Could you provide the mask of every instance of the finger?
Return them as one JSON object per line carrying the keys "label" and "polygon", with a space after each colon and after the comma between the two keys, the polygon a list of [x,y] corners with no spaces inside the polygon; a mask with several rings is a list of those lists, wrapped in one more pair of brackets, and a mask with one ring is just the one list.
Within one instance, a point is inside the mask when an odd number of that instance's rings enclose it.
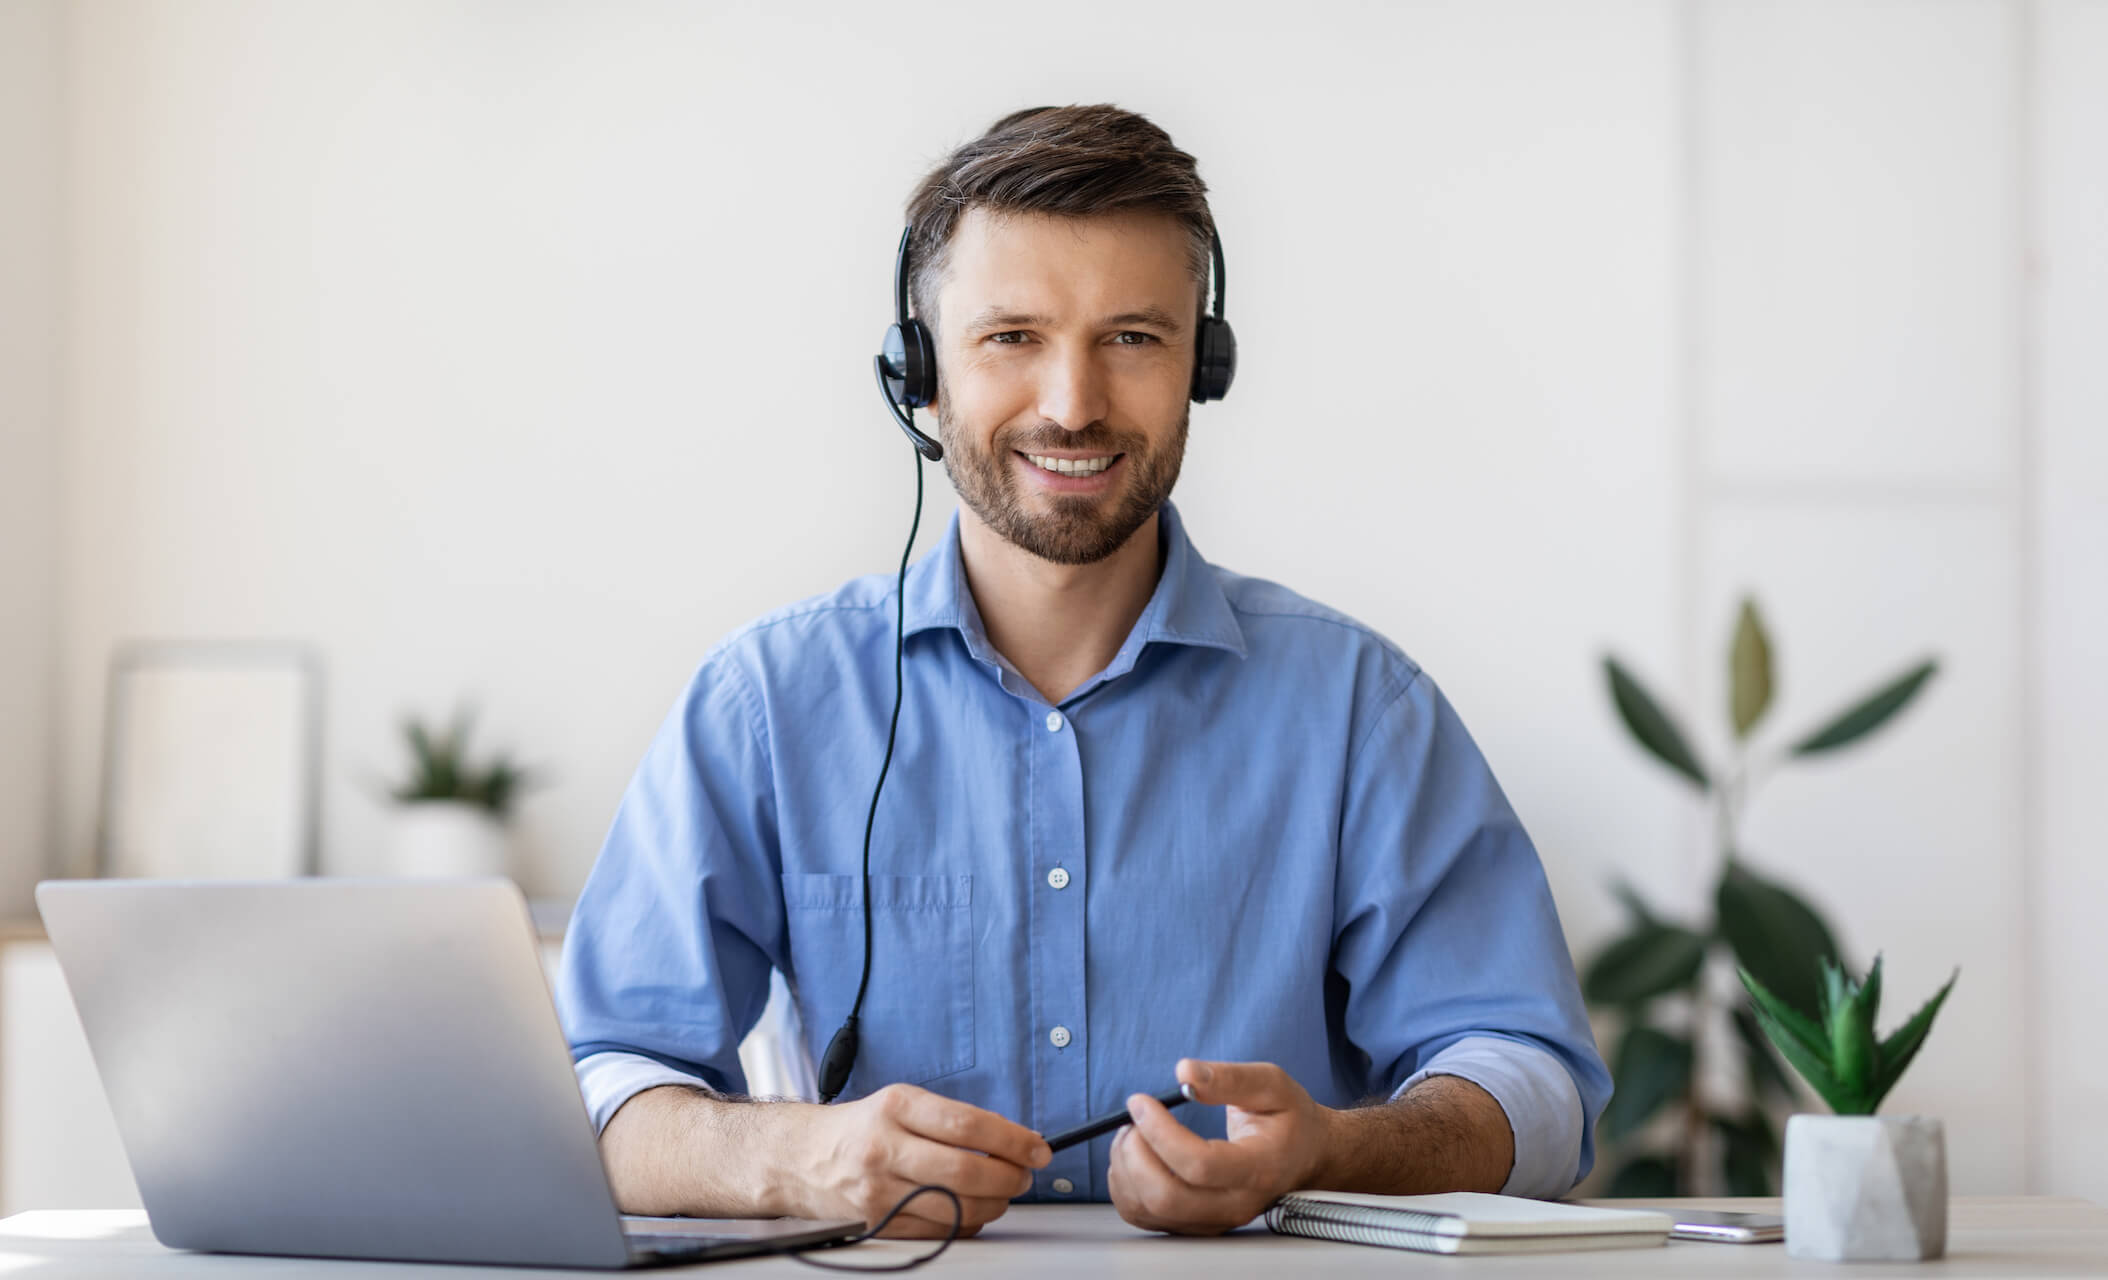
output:
{"label": "finger", "polygon": [[1193,1100],[1212,1105],[1234,1105],[1244,1110],[1263,1113],[1289,1110],[1299,1106],[1307,1095],[1288,1073],[1273,1063],[1239,1063],[1181,1059],[1176,1066],[1177,1080],[1193,1087]]}
{"label": "finger", "polygon": [[[897,1205],[899,1210],[892,1222],[911,1220],[940,1229],[938,1234],[949,1231],[954,1222],[954,1207],[951,1199],[932,1190],[910,1195],[925,1184],[889,1177],[871,1203],[866,1218],[867,1224],[876,1222]],[[957,1217],[962,1231],[976,1229],[1000,1216],[1009,1206],[1009,1200],[958,1195]]]}
{"label": "finger", "polygon": [[[978,1231],[984,1226],[1002,1216],[1009,1206],[1009,1201],[961,1198],[960,1230],[962,1235]],[[944,1213],[936,1220],[948,1229],[952,1223],[947,1203]]]}
{"label": "finger", "polygon": [[1115,1134],[1109,1149],[1107,1180],[1108,1195],[1122,1219],[1142,1230],[1171,1231],[1171,1225],[1157,1218],[1142,1205],[1134,1171],[1134,1158],[1125,1151],[1132,1133],[1132,1126],[1123,1126]]}
{"label": "finger", "polygon": [[995,1113],[921,1089],[901,1091],[894,1117],[907,1130],[944,1145],[986,1153],[1022,1169],[1038,1169],[1051,1161],[1052,1153],[1042,1136]]}
{"label": "finger", "polygon": [[948,1187],[959,1195],[1006,1200],[1030,1189],[1033,1174],[1004,1160],[908,1134],[893,1157],[892,1169],[913,1184],[933,1184]]}
{"label": "finger", "polygon": [[1237,1188],[1250,1186],[1261,1171],[1262,1154],[1225,1141],[1208,1141],[1186,1128],[1160,1103],[1147,1095],[1135,1094],[1129,1100],[1129,1111],[1136,1129],[1161,1161],[1184,1182],[1198,1187]]}
{"label": "finger", "polygon": [[1242,1225],[1254,1216],[1249,1206],[1250,1193],[1190,1185],[1168,1167],[1139,1128],[1128,1133],[1120,1148],[1126,1166],[1124,1180],[1137,1206],[1162,1230],[1224,1229]]}
{"label": "finger", "polygon": [[[964,1225],[977,1225],[998,1218],[1008,1209],[1010,1201],[1007,1197],[969,1195],[950,1188],[943,1189],[952,1190],[958,1201],[958,1216]],[[902,1212],[947,1225],[952,1221],[954,1211],[951,1199],[935,1191],[925,1191],[908,1202]],[[892,1199],[887,1204],[898,1202],[918,1188],[936,1185],[923,1180],[894,1180]]]}
{"label": "finger", "polygon": [[[951,1233],[951,1223],[948,1217],[942,1225],[904,1214],[896,1218],[877,1233],[877,1239],[940,1239]],[[963,1237],[978,1231],[978,1227],[969,1228],[962,1225],[959,1234]]]}
{"label": "finger", "polygon": [[[963,1229],[983,1225],[1003,1215],[1011,1202],[1002,1199],[960,1196],[958,1217]],[[911,1216],[949,1228],[953,1220],[952,1203],[943,1197],[926,1193],[901,1213],[903,1217]]]}
{"label": "finger", "polygon": [[1109,1148],[1106,1186],[1109,1198],[1122,1219],[1139,1228],[1146,1230],[1160,1230],[1159,1224],[1142,1209],[1130,1183],[1128,1158],[1123,1150],[1124,1140],[1130,1130],[1127,1126],[1116,1131]]}

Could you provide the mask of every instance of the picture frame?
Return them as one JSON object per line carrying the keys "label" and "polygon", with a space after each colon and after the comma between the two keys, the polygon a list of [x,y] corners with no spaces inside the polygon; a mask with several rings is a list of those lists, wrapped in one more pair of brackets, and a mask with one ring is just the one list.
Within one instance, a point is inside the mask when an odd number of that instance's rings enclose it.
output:
{"label": "picture frame", "polygon": [[311,875],[318,871],[323,670],[312,648],[295,642],[228,640],[144,640],[122,643],[111,656],[106,685],[104,758],[97,830],[95,873],[99,876],[192,879],[264,879]]}

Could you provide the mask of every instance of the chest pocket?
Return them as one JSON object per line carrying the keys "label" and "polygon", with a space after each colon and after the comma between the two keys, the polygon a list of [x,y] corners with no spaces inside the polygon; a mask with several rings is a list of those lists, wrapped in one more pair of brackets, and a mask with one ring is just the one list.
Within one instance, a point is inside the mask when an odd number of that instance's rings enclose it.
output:
{"label": "chest pocket", "polygon": [[[890,1083],[920,1083],[974,1066],[974,950],[970,875],[871,876],[872,968],[860,1023],[860,1048],[843,1097],[862,1096]],[[850,875],[786,873],[782,877],[796,987],[815,1062],[853,1003],[863,960],[864,936],[860,877]]]}

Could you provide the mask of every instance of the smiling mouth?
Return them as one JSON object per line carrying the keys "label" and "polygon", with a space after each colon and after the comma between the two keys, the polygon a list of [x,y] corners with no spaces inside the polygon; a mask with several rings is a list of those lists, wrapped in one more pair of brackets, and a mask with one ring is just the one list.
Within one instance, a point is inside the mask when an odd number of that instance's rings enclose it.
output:
{"label": "smiling mouth", "polygon": [[1061,458],[1048,455],[1034,455],[1020,451],[1018,455],[1024,458],[1035,467],[1050,474],[1073,477],[1086,477],[1098,474],[1106,470],[1124,455],[1116,454],[1085,458]]}

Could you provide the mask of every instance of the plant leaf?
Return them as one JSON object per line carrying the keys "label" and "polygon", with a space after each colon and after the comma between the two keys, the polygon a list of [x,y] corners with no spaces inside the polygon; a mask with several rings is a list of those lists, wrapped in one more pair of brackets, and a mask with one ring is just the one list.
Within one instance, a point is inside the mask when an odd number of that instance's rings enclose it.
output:
{"label": "plant leaf", "polygon": [[1773,692],[1772,656],[1770,643],[1753,599],[1744,599],[1731,647],[1730,659],[1732,723],[1738,739],[1745,739],[1769,707]]}
{"label": "plant leaf", "polygon": [[1834,1075],[1823,1052],[1811,1049],[1773,1016],[1761,1002],[1755,1008],[1755,1017],[1771,1042],[1802,1077],[1838,1114],[1861,1114],[1858,1105],[1859,1099],[1844,1089]]}
{"label": "plant leaf", "polygon": [[423,725],[414,720],[406,720],[404,724],[405,735],[412,749],[415,766],[420,775],[429,775],[432,769],[433,749],[429,736]]}
{"label": "plant leaf", "polygon": [[490,797],[492,811],[499,817],[506,817],[522,793],[542,783],[542,777],[538,770],[520,767],[507,758],[492,766]]}
{"label": "plant leaf", "polygon": [[475,799],[493,815],[502,818],[507,813],[518,778],[517,771],[509,761],[501,757],[490,765],[473,791]]}
{"label": "plant leaf", "polygon": [[1612,1198],[1650,1199],[1676,1196],[1679,1191],[1679,1169],[1676,1160],[1656,1155],[1640,1155],[1626,1162],[1614,1176],[1605,1194]]}
{"label": "plant leaf", "polygon": [[1754,1013],[1767,1019],[1765,1029],[1771,1041],[1784,1052],[1786,1048],[1769,1029],[1774,1024],[1787,1033],[1803,1050],[1824,1060],[1826,1068],[1829,1049],[1828,1038],[1819,1024],[1775,995],[1745,968],[1738,967],[1738,976],[1754,1001]]}
{"label": "plant leaf", "polygon": [[1882,1042],[1880,1048],[1881,1072],[1874,1085],[1872,1102],[1875,1106],[1891,1090],[1922,1045],[1933,1020],[1958,977],[1958,968],[1944,986],[1901,1027]]}
{"label": "plant leaf", "polygon": [[1818,960],[1821,983],[1818,994],[1818,1013],[1827,1037],[1835,1032],[1835,1020],[1839,1012],[1849,1003],[1853,985],[1845,971],[1829,957],[1822,957]]}
{"label": "plant leaf", "polygon": [[[1760,1100],[1768,1094],[1787,1102],[1796,1101],[1797,1095],[1791,1079],[1749,1008],[1738,1004],[1730,1011],[1734,1025],[1745,1046],[1746,1068],[1753,1090]],[[1780,1008],[1790,1014],[1791,1010],[1781,1004]]]}
{"label": "plant leaf", "polygon": [[1879,989],[1879,957],[1866,984],[1853,981],[1834,965],[1825,964],[1826,979],[1832,981],[1827,1018],[1831,1049],[1831,1065],[1840,1085],[1852,1095],[1864,1097],[1873,1086],[1877,1075],[1879,1047],[1875,1037],[1873,1012],[1868,999],[1869,991],[1878,1001]]}
{"label": "plant leaf", "polygon": [[414,719],[405,718],[404,733],[413,754],[413,768],[411,777],[397,792],[398,798],[405,801],[450,798],[453,794],[451,767],[447,746],[443,741],[435,741],[425,726]]}
{"label": "plant leaf", "polygon": [[1870,970],[1855,998],[1856,1003],[1862,1006],[1865,1022],[1871,1031],[1878,1017],[1882,987],[1882,955],[1877,952]]}
{"label": "plant leaf", "polygon": [[1715,893],[1719,928],[1728,941],[1739,963],[1796,1010],[1812,1015],[1819,1007],[1819,964],[1824,958],[1834,959],[1840,954],[1829,927],[1812,907],[1788,889],[1749,870],[1739,859],[1731,859]]}
{"label": "plant leaf", "polygon": [[1714,1115],[1711,1122],[1722,1140],[1722,1169],[1729,1194],[1735,1196],[1768,1196],[1774,1194],[1771,1170],[1778,1155],[1777,1137],[1769,1119],[1759,1108],[1740,1119]]}
{"label": "plant leaf", "polygon": [[1630,1006],[1691,984],[1696,980],[1706,949],[1706,939],[1688,929],[1659,922],[1641,925],[1606,947],[1591,964],[1583,982],[1584,995],[1593,1003]]}
{"label": "plant leaf", "polygon": [[1938,669],[1937,659],[1930,659],[1891,681],[1797,743],[1791,750],[1793,755],[1804,756],[1836,749],[1856,741],[1877,729],[1907,705]]}
{"label": "plant leaf", "polygon": [[1620,1041],[1614,1077],[1615,1090],[1599,1124],[1605,1139],[1614,1142],[1638,1129],[1665,1103],[1684,1094],[1689,1084],[1694,1054],[1692,1042],[1649,1026],[1640,1025],[1629,1028]]}
{"label": "plant leaf", "polygon": [[1622,878],[1613,881],[1612,892],[1626,908],[1633,918],[1635,924],[1650,924],[1656,922],[1657,918],[1631,884]]}
{"label": "plant leaf", "polygon": [[1627,728],[1639,743],[1664,763],[1693,782],[1702,791],[1710,788],[1707,776],[1680,729],[1654,698],[1611,656],[1603,659],[1615,705]]}

